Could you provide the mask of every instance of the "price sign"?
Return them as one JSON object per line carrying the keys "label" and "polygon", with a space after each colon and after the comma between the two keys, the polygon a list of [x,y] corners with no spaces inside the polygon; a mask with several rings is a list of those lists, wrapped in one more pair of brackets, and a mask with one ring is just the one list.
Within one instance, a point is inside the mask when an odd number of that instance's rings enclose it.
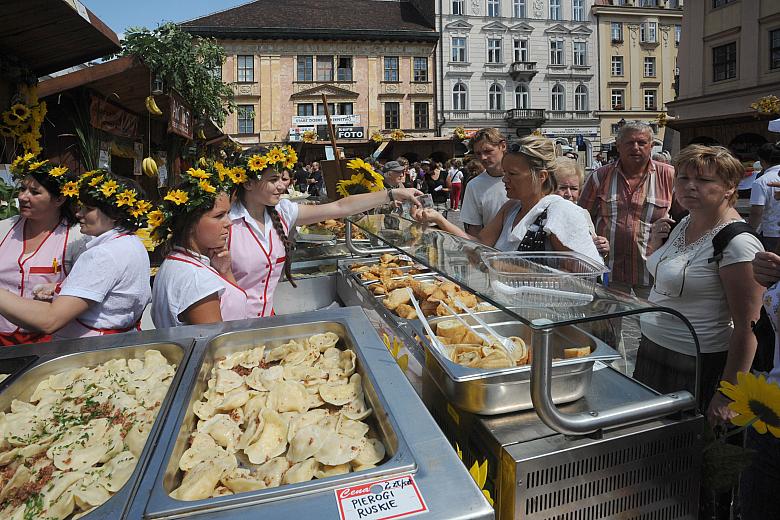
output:
{"label": "price sign", "polygon": [[336,489],[335,493],[339,511],[340,520],[386,520],[404,518],[427,512],[427,508],[412,475],[392,478]]}

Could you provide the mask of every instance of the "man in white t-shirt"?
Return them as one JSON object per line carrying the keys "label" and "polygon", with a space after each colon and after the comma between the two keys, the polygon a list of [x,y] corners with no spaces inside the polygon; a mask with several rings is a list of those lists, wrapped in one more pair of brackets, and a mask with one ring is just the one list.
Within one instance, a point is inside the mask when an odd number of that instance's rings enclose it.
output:
{"label": "man in white t-shirt", "polygon": [[466,185],[463,204],[461,209],[460,218],[467,233],[475,235],[494,218],[504,204],[508,200],[503,180],[503,170],[501,164],[506,148],[506,139],[496,128],[485,128],[478,131],[471,140],[471,147],[476,157],[482,164],[485,170]]}
{"label": "man in white t-shirt", "polygon": [[772,144],[765,144],[758,151],[759,158],[764,171],[761,177],[757,178],[752,185],[750,201],[751,204],[749,222],[754,229],[760,230],[761,241],[767,251],[774,251],[780,238],[780,201],[776,200],[774,196],[775,188],[768,184],[780,182],[780,148]]}

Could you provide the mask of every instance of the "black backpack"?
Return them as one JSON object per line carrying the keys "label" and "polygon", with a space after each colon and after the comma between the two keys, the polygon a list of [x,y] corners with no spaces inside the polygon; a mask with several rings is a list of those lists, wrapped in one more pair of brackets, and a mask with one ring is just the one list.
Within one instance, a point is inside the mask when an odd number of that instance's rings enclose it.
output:
{"label": "black backpack", "polygon": [[[752,366],[753,370],[764,372],[772,371],[775,345],[775,333],[768,315],[762,304],[758,321],[752,322],[752,329],[757,339],[757,348]],[[743,233],[748,233],[758,238],[752,227],[746,223],[737,221],[727,225],[718,232],[712,239],[714,254],[707,262],[719,262],[722,258],[724,250],[734,237]]]}

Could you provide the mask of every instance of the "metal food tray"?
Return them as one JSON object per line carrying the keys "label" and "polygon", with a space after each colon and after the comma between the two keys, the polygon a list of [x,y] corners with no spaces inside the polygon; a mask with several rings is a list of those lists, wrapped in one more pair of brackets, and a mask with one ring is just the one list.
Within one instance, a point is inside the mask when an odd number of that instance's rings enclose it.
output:
{"label": "metal food tray", "polygon": [[[426,349],[426,365],[434,382],[453,404],[465,411],[482,415],[494,415],[534,408],[531,398],[531,365],[499,369],[479,369],[462,366],[450,360],[437,350],[431,347],[420,325],[410,322],[416,329]],[[575,401],[584,395],[590,383],[594,362],[599,361],[610,361],[621,358],[617,351],[595,337],[574,326],[557,327],[552,331],[553,358],[563,358],[564,348],[589,346],[592,354],[585,357],[558,360],[553,362],[551,388],[553,402],[560,404]],[[531,348],[533,331],[521,322],[514,321],[501,310],[478,313],[480,317],[501,335],[521,337]],[[471,317],[465,315],[465,319],[477,332],[485,332]],[[437,317],[428,320],[435,332],[435,324],[454,317]]]}
{"label": "metal food tray", "polygon": [[[147,517],[155,518],[196,513],[209,509],[234,507],[238,505],[255,504],[333,489],[367,479],[372,479],[413,472],[417,469],[415,461],[393,415],[389,409],[387,400],[378,386],[378,378],[349,328],[345,324],[334,321],[314,322],[226,333],[210,339],[198,357],[193,356],[193,363],[199,365],[192,385],[181,390],[187,395],[180,395],[182,408],[175,425],[175,443],[168,446],[152,492]],[[386,460],[375,468],[306,482],[226,496],[194,501],[180,501],[172,498],[168,495],[180,484],[182,473],[178,467],[182,455],[187,448],[190,435],[195,429],[197,418],[193,412],[193,405],[202,398],[211,370],[218,359],[234,352],[248,349],[263,344],[268,348],[281,345],[292,339],[301,339],[322,332],[335,332],[341,339],[340,347],[353,350],[356,354],[356,372],[361,375],[367,403],[373,410],[373,414],[366,420],[380,436],[387,450]]]}
{"label": "metal food tray", "polygon": [[[150,349],[159,350],[168,361],[176,365],[176,370],[170,386],[161,405],[133,472],[124,486],[104,503],[83,518],[90,520],[123,518],[134,496],[144,471],[155,447],[170,404],[184,372],[187,359],[191,351],[193,340],[165,339],[160,342],[146,342],[135,336],[133,345],[120,345],[123,340],[127,342],[131,338],[123,334],[90,339],[89,341],[79,340],[60,341],[35,345],[25,345],[4,349],[1,355],[0,366],[18,365],[17,372],[4,381],[0,395],[0,410],[8,410],[14,399],[28,401],[42,379],[72,369],[82,367],[93,367],[117,358],[143,358],[144,352]],[[25,355],[33,351],[36,355]]]}

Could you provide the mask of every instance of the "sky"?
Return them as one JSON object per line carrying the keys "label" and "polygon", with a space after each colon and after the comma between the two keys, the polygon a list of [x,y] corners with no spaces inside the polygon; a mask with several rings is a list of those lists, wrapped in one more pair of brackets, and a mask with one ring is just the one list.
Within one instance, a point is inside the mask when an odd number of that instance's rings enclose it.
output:
{"label": "sky", "polygon": [[152,29],[166,21],[180,22],[246,3],[249,0],[134,0],[130,2],[117,0],[81,0],[88,8],[121,37],[127,27],[142,26]]}

